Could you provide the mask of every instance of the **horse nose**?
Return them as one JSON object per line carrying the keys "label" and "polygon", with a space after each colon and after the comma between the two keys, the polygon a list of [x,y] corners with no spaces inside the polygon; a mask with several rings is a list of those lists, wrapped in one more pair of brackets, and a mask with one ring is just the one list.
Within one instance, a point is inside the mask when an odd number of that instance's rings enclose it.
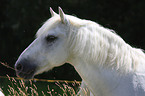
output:
{"label": "horse nose", "polygon": [[19,59],[21,60],[18,59],[15,65],[15,69],[17,72],[21,72],[29,70],[30,66],[31,65],[29,60],[27,59]]}
{"label": "horse nose", "polygon": [[35,62],[29,59],[18,59],[15,65],[16,75],[19,77],[27,79],[32,78],[34,76],[37,65],[38,64],[34,63]]}
{"label": "horse nose", "polygon": [[21,63],[17,63],[19,64],[16,64],[15,69],[18,71],[22,71],[23,69],[23,65]]}

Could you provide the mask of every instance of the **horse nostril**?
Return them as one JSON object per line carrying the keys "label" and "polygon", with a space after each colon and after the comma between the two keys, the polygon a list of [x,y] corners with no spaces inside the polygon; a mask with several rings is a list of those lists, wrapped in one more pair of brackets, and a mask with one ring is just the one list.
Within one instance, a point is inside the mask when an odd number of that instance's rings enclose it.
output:
{"label": "horse nostril", "polygon": [[19,71],[23,68],[21,64],[19,64],[16,66],[16,70]]}

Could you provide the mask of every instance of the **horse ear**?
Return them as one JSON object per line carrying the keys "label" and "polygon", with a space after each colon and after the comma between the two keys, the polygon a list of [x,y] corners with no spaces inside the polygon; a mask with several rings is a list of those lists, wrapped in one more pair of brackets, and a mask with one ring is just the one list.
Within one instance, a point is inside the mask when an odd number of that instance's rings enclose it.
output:
{"label": "horse ear", "polygon": [[62,23],[67,24],[68,22],[68,21],[62,9],[59,7],[59,13],[61,20]]}
{"label": "horse ear", "polygon": [[56,14],[50,6],[50,12],[52,17],[56,15],[57,15],[57,12]]}

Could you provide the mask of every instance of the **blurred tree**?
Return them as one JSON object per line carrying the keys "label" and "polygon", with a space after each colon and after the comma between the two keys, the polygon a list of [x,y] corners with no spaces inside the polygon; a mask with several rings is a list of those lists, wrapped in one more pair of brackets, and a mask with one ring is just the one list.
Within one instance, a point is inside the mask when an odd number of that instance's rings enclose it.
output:
{"label": "blurred tree", "polygon": [[[10,66],[14,66],[14,64],[20,54],[34,39],[36,31],[38,30],[45,20],[46,21],[49,17],[50,19],[49,7],[52,7],[57,13],[58,6],[61,6],[65,13],[68,14],[73,14],[73,15],[83,19],[87,19],[95,21],[104,26],[112,29],[116,31],[116,33],[120,35],[125,41],[133,46],[138,47],[145,49],[145,44],[144,46],[145,39],[144,39],[145,25],[144,23],[145,19],[145,11],[144,13],[145,5],[145,0],[116,0],[118,1],[110,0],[1,0],[0,3],[0,18],[1,16],[0,23],[0,61],[5,62],[7,62]],[[80,79],[78,75],[72,66],[66,64],[60,68],[54,68],[53,72],[48,72],[38,76],[36,76],[40,78],[57,79],[70,79],[68,80]],[[15,72],[0,65],[0,75],[3,75],[8,74],[11,76],[15,76]]]}

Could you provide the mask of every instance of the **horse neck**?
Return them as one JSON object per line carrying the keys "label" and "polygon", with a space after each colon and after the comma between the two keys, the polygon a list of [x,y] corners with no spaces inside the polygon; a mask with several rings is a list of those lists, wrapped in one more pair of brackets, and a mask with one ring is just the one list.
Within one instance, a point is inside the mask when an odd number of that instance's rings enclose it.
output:
{"label": "horse neck", "polygon": [[[141,74],[145,72],[145,67],[141,66],[140,69],[141,67],[143,71],[140,75],[140,71],[139,69],[139,73],[130,72],[128,73],[121,73],[120,70],[117,70],[114,68],[109,67],[99,66],[94,62],[93,62],[90,60],[89,60],[82,58],[84,56],[79,56],[81,57],[75,57],[71,62],[71,63],[79,74],[85,83],[92,92],[94,94],[98,96],[143,96],[145,95],[144,90],[145,88],[145,84],[143,84],[145,81],[145,77],[144,73],[143,75]],[[136,91],[136,94],[140,94],[140,93],[138,90],[142,90],[141,91],[141,94],[144,94],[144,95],[138,95],[134,95]],[[137,84],[141,85],[142,86],[138,88]],[[139,89],[134,91],[134,88]],[[122,92],[124,93],[119,93]]]}
{"label": "horse neck", "polygon": [[[71,62],[74,66],[74,67],[81,77],[85,83],[92,92],[94,94],[98,96],[120,96],[119,94],[113,95],[112,95],[115,88],[116,88],[120,85],[122,85],[121,87],[125,86],[123,85],[128,85],[131,80],[132,77],[130,75],[129,78],[125,79],[124,80],[124,76],[122,79],[122,75],[118,74],[119,73],[115,70],[112,70],[108,68],[102,68],[104,67],[95,66],[97,65],[91,62],[88,62],[85,60],[81,58],[76,58],[75,60]],[[126,89],[123,90],[127,90],[127,86]],[[127,77],[126,75],[125,77]],[[128,81],[125,81],[126,80]],[[125,83],[122,83],[123,82]]]}
{"label": "horse neck", "polygon": [[71,41],[70,46],[71,46],[70,48],[73,53],[74,57],[79,57],[84,58],[87,62],[91,62],[90,61],[96,64],[97,65],[106,66],[106,67],[110,66],[117,69],[126,69],[121,67],[130,67],[132,63],[132,59],[131,55],[130,55],[132,51],[132,47],[130,45],[126,44],[122,38],[117,35],[112,31],[101,26],[93,22],[89,22],[88,26],[87,24],[78,29],[76,32],[71,32],[71,40],[68,41]]}
{"label": "horse neck", "polygon": [[[114,33],[109,30],[102,27],[96,24],[88,26],[86,28],[80,29],[79,30],[74,36],[72,36],[76,41],[71,44],[75,46],[71,46],[73,52],[73,56],[70,60],[70,62],[75,68],[82,78],[86,83],[91,90],[93,90],[93,93],[96,94],[98,93],[98,96],[106,96],[105,94],[109,94],[108,92],[111,92],[113,88],[114,88],[118,85],[124,85],[119,88],[129,84],[133,77],[132,77],[134,73],[132,73],[134,68],[136,68],[137,64],[142,62],[140,61],[145,61],[144,55],[142,51],[138,49],[133,48],[129,45],[124,42],[124,40]],[[114,96],[110,93],[110,95],[106,95],[109,96]],[[127,86],[125,90],[124,88],[124,91],[128,89]],[[107,90],[102,92],[101,91],[101,90]],[[124,73],[128,72],[127,73],[127,74]],[[129,88],[131,89],[132,88],[134,87]],[[125,95],[128,96],[130,95]]]}

